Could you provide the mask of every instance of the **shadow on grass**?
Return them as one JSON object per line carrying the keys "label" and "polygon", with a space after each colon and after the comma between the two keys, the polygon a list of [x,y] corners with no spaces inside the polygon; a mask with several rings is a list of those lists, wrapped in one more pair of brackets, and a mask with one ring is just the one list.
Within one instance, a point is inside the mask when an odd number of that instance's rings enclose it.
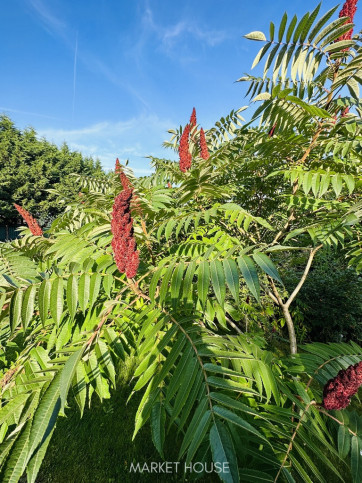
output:
{"label": "shadow on grass", "polygon": [[[166,474],[158,473],[130,473],[130,465],[140,463],[141,468],[146,462],[150,469],[151,462],[162,462],[162,459],[153,445],[149,425],[145,425],[139,432],[136,438],[132,443],[135,415],[142,395],[137,394],[125,405],[131,389],[125,382],[121,382],[113,393],[111,399],[100,402],[97,396],[93,396],[91,409],[86,408],[82,420],[75,401],[70,401],[70,407],[66,411],[67,417],[59,418],[56,429],[54,433],[37,479],[37,483],[100,483],[173,482],[190,481],[190,477],[186,479],[180,469],[176,472]],[[175,434],[169,434],[166,440],[165,449],[165,457],[167,461],[176,462],[180,445]],[[202,478],[196,481],[203,483],[220,481],[215,473],[211,479]]]}

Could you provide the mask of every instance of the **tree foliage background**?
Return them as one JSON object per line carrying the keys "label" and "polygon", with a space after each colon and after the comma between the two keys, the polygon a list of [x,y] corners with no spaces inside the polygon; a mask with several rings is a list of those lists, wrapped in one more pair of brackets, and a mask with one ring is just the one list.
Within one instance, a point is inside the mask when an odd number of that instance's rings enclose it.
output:
{"label": "tree foliage background", "polygon": [[60,149],[44,139],[39,140],[34,129],[30,128],[23,131],[17,129],[12,121],[3,114],[0,118],[0,223],[5,224],[15,224],[19,217],[13,205],[17,203],[33,213],[38,219],[41,225],[45,225],[61,213],[64,208],[59,202],[65,196],[75,195],[78,189],[69,175],[75,173],[99,177],[104,175],[100,162],[83,156],[79,153],[70,151],[65,142]]}
{"label": "tree foliage background", "polygon": [[[263,77],[244,76],[251,99],[259,104],[248,124],[242,119],[243,108],[231,112],[203,134],[193,114],[187,127],[172,130],[165,147],[180,150],[180,164],[164,159],[151,159],[156,171],[151,176],[135,179],[129,169],[118,164],[111,180],[80,176],[76,179],[83,196],[68,198],[66,209],[52,224],[45,236],[34,236],[25,228],[21,239],[0,246],[2,372],[0,422],[2,481],[17,482],[25,471],[29,482],[35,481],[58,418],[68,413],[67,401],[74,397],[81,415],[94,398],[108,399],[123,365],[134,362],[132,393],[142,394],[135,420],[134,438],[145,423],[151,426],[152,440],[161,458],[167,458],[166,435],[177,431],[179,459],[188,462],[228,462],[230,470],[218,474],[223,481],[358,482],[362,480],[362,419],[357,391],[362,382],[362,352],[357,331],[349,341],[301,343],[304,333],[298,330],[298,298],[309,279],[320,297],[325,283],[312,276],[315,259],[322,254],[343,258],[346,273],[358,274],[362,267],[361,228],[361,107],[359,93],[362,63],[361,34],[352,37],[350,18],[342,13],[336,18],[337,7],[323,14],[320,5],[300,19],[286,14],[276,26],[272,21],[268,35],[260,31],[248,33],[245,38],[263,43],[254,63],[263,63]],[[328,314],[328,305],[319,308]]]}

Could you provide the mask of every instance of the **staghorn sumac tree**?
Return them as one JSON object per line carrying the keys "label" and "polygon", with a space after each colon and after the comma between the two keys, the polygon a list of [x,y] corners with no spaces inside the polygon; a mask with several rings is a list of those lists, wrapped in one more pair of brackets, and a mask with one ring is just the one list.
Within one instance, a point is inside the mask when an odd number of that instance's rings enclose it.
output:
{"label": "staghorn sumac tree", "polygon": [[[350,406],[341,411],[331,409],[356,401],[362,350],[356,343],[310,344],[298,347],[290,308],[309,273],[316,252],[332,245],[344,250],[353,270],[361,270],[360,217],[361,107],[358,90],[362,63],[360,35],[350,36],[351,25],[345,15],[333,20],[337,7],[319,17],[320,6],[300,19],[284,15],[277,30],[271,22],[269,41],[263,32],[248,33],[248,39],[264,42],[254,64],[265,62],[262,77],[245,76],[239,81],[249,83],[249,95],[260,105],[245,125],[239,110],[232,112],[205,132],[197,126],[194,112],[181,148],[188,168],[164,159],[153,159],[154,175],[136,179],[117,163],[113,180],[105,181],[76,177],[82,195],[71,201],[44,236],[33,236],[27,229],[20,240],[0,246],[1,322],[2,366],[0,424],[2,481],[17,482],[26,470],[28,482],[34,482],[56,424],[57,417],[67,412],[67,398],[75,397],[81,413],[96,394],[102,400],[110,396],[110,388],[115,388],[120,362],[136,357],[133,391],[143,392],[136,418],[134,437],[145,423],[151,424],[153,441],[162,458],[168,456],[164,443],[166,431],[177,431],[180,437],[179,457],[186,461],[229,462],[230,471],[218,475],[226,482],[281,481],[362,481],[362,419]],[[252,304],[261,317],[269,303],[282,310],[290,349],[268,347],[267,327],[260,323],[265,336],[248,331],[246,308]],[[284,287],[281,272],[290,253],[300,253],[305,265],[301,278],[289,294]],[[124,255],[119,249],[126,236],[131,252],[139,255],[139,266],[123,274]],[[165,146],[178,150],[184,129],[175,130]],[[114,200],[121,200],[126,229],[118,225],[120,214]],[[113,248],[122,263],[121,272],[116,266]]]}

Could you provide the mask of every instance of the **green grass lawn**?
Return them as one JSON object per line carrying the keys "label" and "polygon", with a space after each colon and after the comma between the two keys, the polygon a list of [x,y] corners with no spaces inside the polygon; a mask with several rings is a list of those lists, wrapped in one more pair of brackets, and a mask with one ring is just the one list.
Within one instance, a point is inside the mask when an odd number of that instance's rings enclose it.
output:
{"label": "green grass lawn", "polygon": [[[53,436],[37,479],[37,483],[96,483],[190,481],[183,478],[181,470],[172,474],[164,474],[130,473],[130,462],[150,465],[151,462],[163,462],[152,442],[149,425],[142,428],[133,442],[134,418],[137,410],[141,395],[135,394],[126,406],[131,389],[126,379],[120,382],[117,388],[113,393],[111,399],[100,402],[97,396],[93,396],[91,409],[85,409],[82,420],[75,402],[71,402],[71,407],[66,410],[67,417],[59,419]],[[176,434],[169,434],[166,441],[165,456],[167,461],[176,461],[179,447]],[[199,482],[214,482],[219,480],[215,473],[211,479],[200,479]]]}

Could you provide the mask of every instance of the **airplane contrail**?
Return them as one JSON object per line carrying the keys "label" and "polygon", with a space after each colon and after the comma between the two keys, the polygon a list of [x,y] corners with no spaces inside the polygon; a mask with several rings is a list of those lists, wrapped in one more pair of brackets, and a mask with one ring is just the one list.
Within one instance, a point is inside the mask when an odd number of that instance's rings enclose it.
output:
{"label": "airplane contrail", "polygon": [[76,83],[76,74],[77,62],[78,42],[78,32],[77,30],[76,36],[75,51],[74,56],[74,60],[73,79],[73,94],[72,113],[72,120],[74,120],[75,106]]}

